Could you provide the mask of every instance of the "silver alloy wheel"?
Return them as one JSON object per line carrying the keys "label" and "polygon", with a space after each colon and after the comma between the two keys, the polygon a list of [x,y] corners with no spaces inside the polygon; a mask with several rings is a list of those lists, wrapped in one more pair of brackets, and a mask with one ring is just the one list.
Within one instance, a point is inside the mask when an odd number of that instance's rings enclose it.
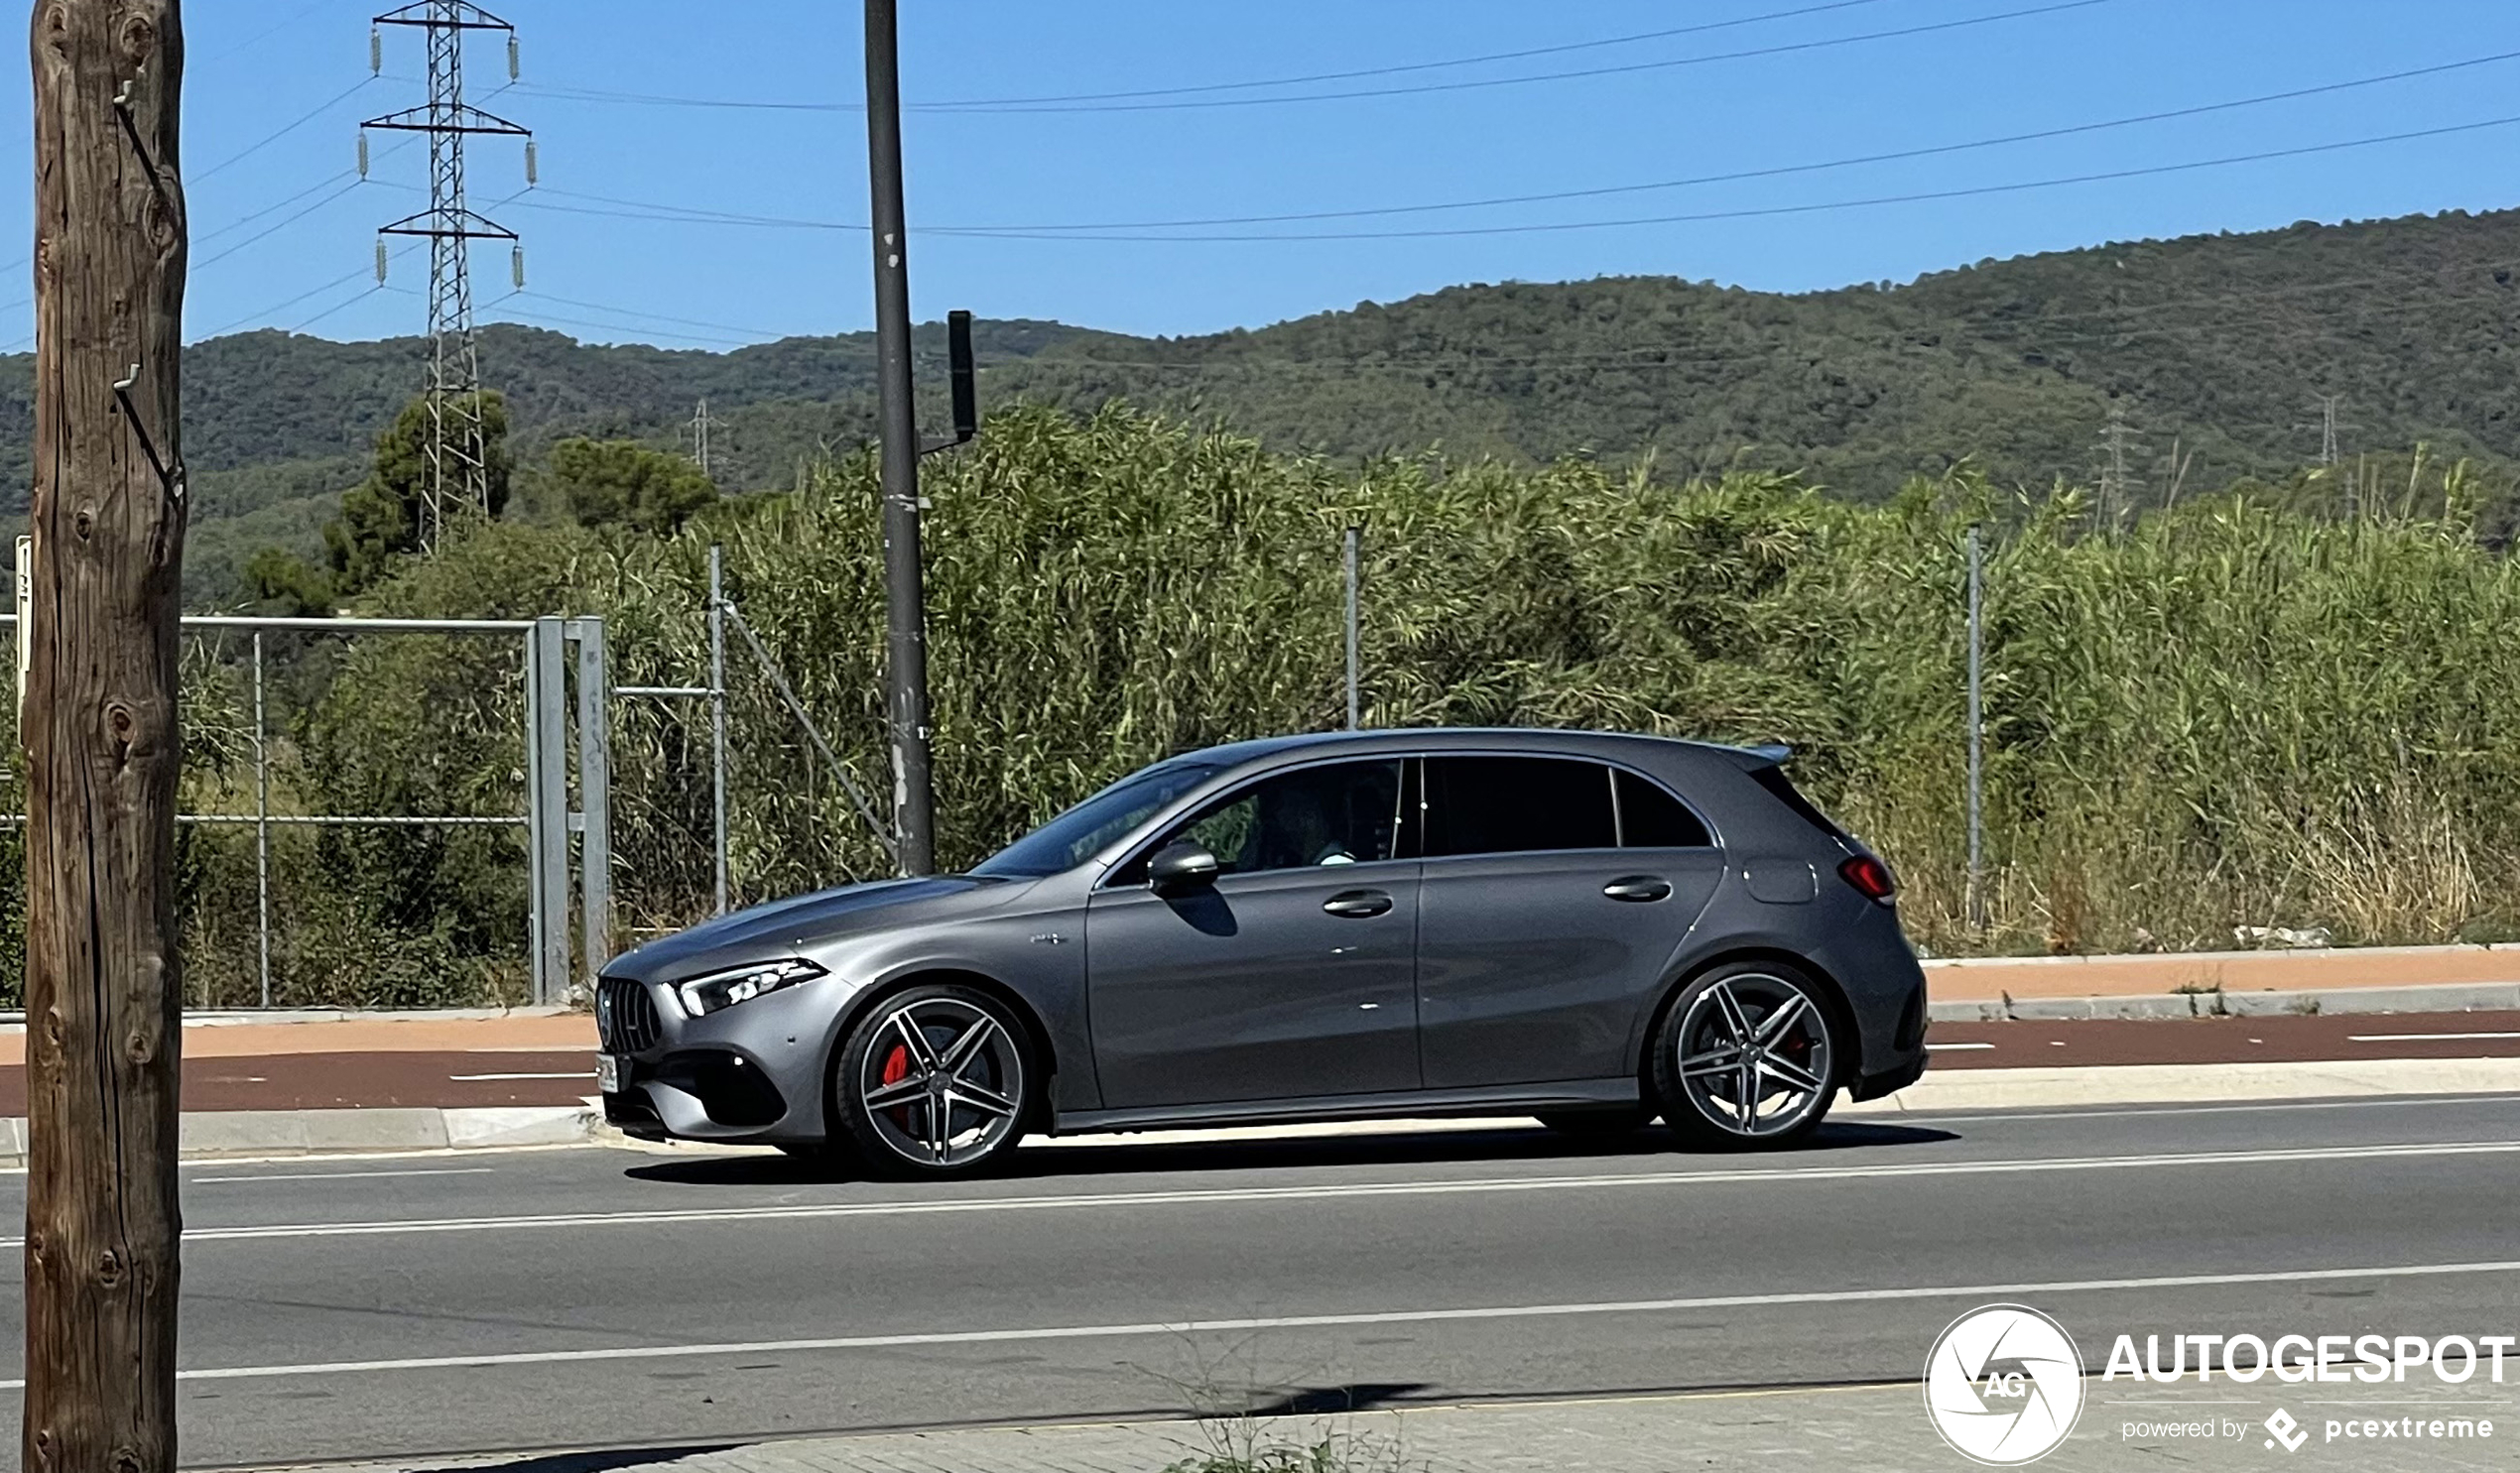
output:
{"label": "silver alloy wheel", "polygon": [[1721,977],[1693,999],[1678,1035],[1677,1072],[1693,1107],[1709,1125],[1747,1140],[1788,1134],[1828,1104],[1833,1067],[1827,1024],[1811,995],[1790,981],[1766,973],[1746,972]]}
{"label": "silver alloy wheel", "polygon": [[878,1024],[851,1085],[878,1138],[905,1161],[926,1167],[955,1167],[989,1157],[1018,1128],[1026,1090],[1021,1050],[1003,1023],[983,1008],[953,997],[927,997],[893,1008]]}

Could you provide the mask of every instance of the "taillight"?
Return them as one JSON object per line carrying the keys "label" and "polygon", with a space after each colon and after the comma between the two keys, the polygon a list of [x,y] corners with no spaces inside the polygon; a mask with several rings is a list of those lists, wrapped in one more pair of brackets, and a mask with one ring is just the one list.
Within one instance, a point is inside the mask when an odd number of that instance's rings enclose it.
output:
{"label": "taillight", "polygon": [[1844,861],[1838,868],[1838,873],[1850,886],[1870,900],[1887,904],[1896,893],[1896,882],[1888,866],[1878,858],[1868,854],[1859,854]]}

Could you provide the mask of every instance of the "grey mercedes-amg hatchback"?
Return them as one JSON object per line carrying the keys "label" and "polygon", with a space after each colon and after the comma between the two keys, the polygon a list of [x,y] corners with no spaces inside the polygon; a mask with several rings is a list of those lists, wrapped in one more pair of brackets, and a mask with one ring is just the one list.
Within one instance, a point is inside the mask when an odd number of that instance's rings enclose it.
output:
{"label": "grey mercedes-amg hatchback", "polygon": [[1173,758],[1121,779],[964,874],[855,885],[747,909],[638,949],[610,965],[598,986],[599,1079],[608,1119],[635,1137],[756,1143],[849,1156],[882,1172],[933,1176],[985,1168],[1026,1136],[1215,1124],[1526,1113],[1569,1133],[1631,1131],[1659,1114],[1685,1139],[1717,1146],[1777,1146],[1810,1133],[1841,1087],[1862,1100],[1912,1083],[1924,1068],[1925,979],[1896,919],[1889,868],[1798,795],[1781,770],[1785,753],[1599,732],[1424,729],[1301,736],[1233,744]]}

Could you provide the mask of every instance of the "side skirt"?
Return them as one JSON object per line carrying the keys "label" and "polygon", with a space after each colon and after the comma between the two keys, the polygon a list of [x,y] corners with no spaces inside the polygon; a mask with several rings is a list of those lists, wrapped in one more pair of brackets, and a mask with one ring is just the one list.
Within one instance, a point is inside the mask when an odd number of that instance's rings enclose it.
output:
{"label": "side skirt", "polygon": [[1402,1118],[1438,1118],[1527,1114],[1572,1107],[1634,1104],[1640,1100],[1638,1079],[1628,1076],[1460,1089],[1431,1090],[1187,1105],[1058,1112],[1045,1132],[1054,1136],[1195,1127],[1245,1126],[1278,1123],[1318,1123]]}

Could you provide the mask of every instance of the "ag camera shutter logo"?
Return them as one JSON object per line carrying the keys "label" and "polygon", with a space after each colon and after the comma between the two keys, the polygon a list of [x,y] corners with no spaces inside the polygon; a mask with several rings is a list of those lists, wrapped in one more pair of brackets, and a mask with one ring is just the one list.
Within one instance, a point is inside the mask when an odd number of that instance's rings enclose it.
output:
{"label": "ag camera shutter logo", "polygon": [[2072,1432],[2083,1405],[2082,1362],[2075,1342],[2056,1320],[2024,1305],[1993,1304],[1970,1311],[1943,1330],[1930,1351],[1924,1379],[1924,1396],[1930,1418],[1948,1444],[1969,1460],[1992,1466],[2014,1466],[2034,1462],[2061,1444]]}

